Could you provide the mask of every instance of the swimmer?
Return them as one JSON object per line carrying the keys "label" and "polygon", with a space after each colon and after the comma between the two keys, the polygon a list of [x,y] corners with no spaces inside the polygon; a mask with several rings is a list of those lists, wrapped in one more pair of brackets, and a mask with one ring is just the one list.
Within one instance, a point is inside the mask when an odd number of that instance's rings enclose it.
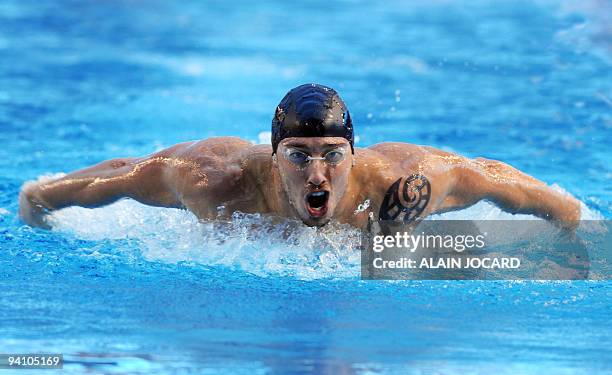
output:
{"label": "swimmer", "polygon": [[70,206],[99,207],[128,197],[147,205],[188,209],[202,220],[231,216],[232,212],[258,213],[298,219],[310,226],[322,226],[332,220],[366,229],[370,220],[391,220],[407,223],[415,222],[431,214],[466,208],[482,200],[487,200],[512,213],[532,214],[550,221],[564,228],[575,229],[580,218],[580,203],[570,195],[562,193],[502,162],[481,158],[472,159],[426,146],[393,142],[377,144],[366,148],[354,148],[354,129],[348,109],[335,90],[318,84],[305,84],[290,90],[277,107],[273,117],[271,145],[256,145],[235,137],[221,137],[178,144],[148,156],[112,159],[49,181],[26,183],[22,188],[19,199],[19,213],[22,220],[32,226],[51,228],[46,218],[50,212]]}

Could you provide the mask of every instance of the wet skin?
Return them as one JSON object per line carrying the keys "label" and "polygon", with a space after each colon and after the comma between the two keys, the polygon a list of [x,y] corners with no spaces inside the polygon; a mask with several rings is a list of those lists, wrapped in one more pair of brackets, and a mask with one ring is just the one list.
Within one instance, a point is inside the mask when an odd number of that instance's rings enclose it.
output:
{"label": "wet skin", "polygon": [[[222,137],[179,144],[146,157],[112,159],[53,180],[25,183],[20,194],[20,218],[29,225],[48,228],[45,216],[51,211],[70,206],[99,207],[127,197],[148,205],[189,209],[200,219],[213,219],[236,211],[267,214],[298,219],[311,226],[321,226],[332,220],[362,228],[368,226],[368,218],[411,222],[431,214],[465,208],[485,199],[512,213],[534,214],[569,229],[575,228],[580,218],[580,205],[576,199],[560,192],[502,162],[480,158],[470,159],[429,147],[402,143],[383,143],[364,148],[356,148],[354,156],[346,139],[337,137],[288,138],[281,142],[274,157],[270,145],[256,145],[236,137]],[[321,157],[337,148],[345,148],[345,159],[334,165],[321,160],[313,160],[303,165],[296,165],[285,156],[287,148],[300,150],[313,157]]]}

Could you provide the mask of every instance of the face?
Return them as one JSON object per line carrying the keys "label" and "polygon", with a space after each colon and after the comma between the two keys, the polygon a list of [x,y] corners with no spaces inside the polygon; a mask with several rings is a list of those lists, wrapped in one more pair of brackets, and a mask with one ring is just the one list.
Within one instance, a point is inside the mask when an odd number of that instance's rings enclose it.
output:
{"label": "face", "polygon": [[353,158],[349,142],[341,137],[297,137],[284,139],[278,146],[276,158],[276,163],[286,192],[293,206],[304,223],[310,226],[321,226],[327,223],[333,215],[338,203],[346,191]]}

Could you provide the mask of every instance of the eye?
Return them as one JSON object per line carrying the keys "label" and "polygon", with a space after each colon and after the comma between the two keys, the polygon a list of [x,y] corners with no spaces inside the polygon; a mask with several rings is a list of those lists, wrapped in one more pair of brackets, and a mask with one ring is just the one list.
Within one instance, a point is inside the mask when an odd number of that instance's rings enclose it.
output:
{"label": "eye", "polygon": [[330,163],[337,163],[341,162],[344,158],[344,153],[340,151],[336,150],[328,152],[325,156],[325,160]]}
{"label": "eye", "polygon": [[300,151],[294,150],[293,150],[287,153],[287,159],[291,162],[295,164],[301,164],[306,163],[308,159],[308,155]]}

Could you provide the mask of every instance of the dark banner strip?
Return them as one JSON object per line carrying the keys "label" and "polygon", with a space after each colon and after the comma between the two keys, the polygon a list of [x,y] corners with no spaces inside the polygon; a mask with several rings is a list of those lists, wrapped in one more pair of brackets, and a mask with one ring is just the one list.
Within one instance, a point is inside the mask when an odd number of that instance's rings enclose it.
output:
{"label": "dark banner strip", "polygon": [[460,280],[472,279],[501,280],[610,280],[612,274],[611,265],[612,245],[612,221],[582,221],[576,230],[570,231],[557,227],[543,220],[426,220],[419,223],[407,225],[393,221],[379,221],[363,238],[361,269],[362,279],[373,280],[395,279]]}

